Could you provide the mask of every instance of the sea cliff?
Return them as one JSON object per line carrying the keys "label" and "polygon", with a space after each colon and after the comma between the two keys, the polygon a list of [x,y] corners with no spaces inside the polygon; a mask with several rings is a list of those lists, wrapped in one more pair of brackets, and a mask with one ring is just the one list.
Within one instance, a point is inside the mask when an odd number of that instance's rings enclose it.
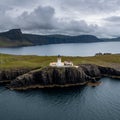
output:
{"label": "sea cliff", "polygon": [[15,78],[17,79],[12,80],[8,86],[8,88],[12,89],[13,90],[23,90],[35,88],[39,88],[54,87],[66,87],[78,85],[85,85],[88,83],[94,83],[94,84],[99,81],[99,79],[103,77],[120,78],[120,71],[116,70],[112,68],[105,67],[99,66],[92,64],[80,64],[78,68],[72,67],[47,67],[40,69],[34,70],[22,75],[19,76]]}
{"label": "sea cliff", "polygon": [[49,63],[57,60],[57,56],[36,56],[26,55],[24,56],[1,54],[0,69],[0,83],[4,83],[4,85],[11,89],[18,90],[22,90],[32,88],[36,88],[57,87],[65,87],[77,85],[85,85],[89,83],[91,84],[89,85],[99,85],[99,79],[105,77],[117,78],[118,80],[120,77],[120,56],[119,54],[105,55],[86,57],[77,57],[63,56],[62,59],[63,61],[70,60],[76,65],[78,66],[78,68],[74,67],[49,67]]}
{"label": "sea cliff", "polygon": [[16,78],[17,77],[24,74],[29,72],[31,70],[26,68],[25,68],[22,68],[18,69],[14,69],[4,70],[0,70],[0,83],[6,83],[10,82]]}

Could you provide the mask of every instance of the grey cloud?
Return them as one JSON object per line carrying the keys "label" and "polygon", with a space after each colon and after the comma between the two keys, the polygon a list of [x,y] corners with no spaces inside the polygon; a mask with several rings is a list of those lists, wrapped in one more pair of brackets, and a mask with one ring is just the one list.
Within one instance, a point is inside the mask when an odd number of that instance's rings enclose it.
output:
{"label": "grey cloud", "polygon": [[119,9],[120,9],[120,0],[60,0],[59,3],[61,4],[62,8],[67,9],[71,11],[73,10],[74,11],[78,11],[84,13],[92,13],[90,14],[97,13],[103,13],[107,12],[108,13],[116,11]]}
{"label": "grey cloud", "polygon": [[23,28],[24,29],[28,29],[26,30],[31,29],[52,29],[56,26],[54,26],[56,22],[56,18],[54,16],[55,12],[53,8],[48,6],[46,7],[42,7],[40,6],[37,8],[32,12],[31,13],[25,12],[21,15],[18,17],[17,18],[15,21],[17,21],[16,25],[19,27]]}
{"label": "grey cloud", "polygon": [[33,4],[38,3],[39,0],[1,0],[0,3],[0,4],[4,6],[17,7],[29,6],[32,7],[29,5],[35,5]]}
{"label": "grey cloud", "polygon": [[59,28],[61,31],[65,31],[63,32],[68,34],[75,35],[79,35],[85,33],[83,34],[88,34],[92,32],[94,32],[94,31],[97,27],[97,25],[89,25],[83,20],[77,21],[73,20],[68,22],[64,21],[61,21],[59,24]]}
{"label": "grey cloud", "polygon": [[1,32],[3,30],[7,30],[13,28],[11,27],[15,27],[14,26],[12,22],[12,18],[7,14],[7,11],[13,9],[11,7],[7,7],[7,6],[0,5],[0,17],[1,15],[0,20],[0,26]]}
{"label": "grey cloud", "polygon": [[91,14],[96,13],[103,13],[108,12],[106,13],[114,12],[118,10],[120,10],[120,0],[1,0],[0,3],[0,4],[5,5],[7,5],[13,7],[26,7],[33,8],[34,5],[39,6],[44,5],[44,6],[48,5],[54,7],[55,9],[59,9],[58,8],[63,12],[68,10],[68,11],[73,12],[78,11],[78,12]]}
{"label": "grey cloud", "polygon": [[104,19],[105,20],[111,22],[120,22],[120,16],[111,16]]}
{"label": "grey cloud", "polygon": [[115,36],[120,37],[120,31],[119,33],[120,29],[120,16],[110,16],[108,17],[107,17],[103,19],[105,22],[104,26],[101,28],[100,28],[98,32],[100,33],[98,34],[104,34],[104,37],[106,35],[110,37],[110,36],[113,37],[117,37]]}
{"label": "grey cloud", "polygon": [[13,22],[15,27],[18,27],[23,29],[21,30],[30,31],[36,31],[43,34],[57,34],[55,33],[61,34],[59,33],[65,34],[69,34],[73,35],[84,34],[91,33],[91,31],[93,32],[96,27],[96,25],[89,25],[83,20],[75,21],[77,20],[61,20],[55,17],[55,9],[49,6],[45,7],[39,6],[39,7],[35,9],[30,13],[27,12],[27,11],[22,14],[18,17],[12,20],[15,22]]}
{"label": "grey cloud", "polygon": [[[0,3],[0,31],[15,28],[20,28],[24,31],[35,33],[36,32],[40,34],[68,34],[72,35],[87,34],[91,34],[99,36],[114,36],[119,33],[120,29],[119,30],[120,24],[120,16],[116,16],[115,13],[116,11],[120,11],[120,0],[1,0]],[[93,23],[93,22],[88,24],[87,17],[91,17],[91,21],[94,14],[97,19],[97,15],[101,16],[101,20],[105,22],[103,25],[102,22],[100,27],[97,23],[98,22]],[[18,12],[16,12],[17,16],[13,16],[12,12],[14,13],[17,8]],[[113,16],[109,16],[108,12],[113,14]],[[107,16],[107,18],[102,18],[102,16]],[[96,19],[93,18],[94,22]]]}

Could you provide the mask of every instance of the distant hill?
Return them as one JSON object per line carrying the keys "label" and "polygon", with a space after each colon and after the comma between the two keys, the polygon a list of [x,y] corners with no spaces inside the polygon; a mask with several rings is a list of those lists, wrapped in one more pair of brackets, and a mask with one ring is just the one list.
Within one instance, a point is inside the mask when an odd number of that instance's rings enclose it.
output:
{"label": "distant hill", "polygon": [[24,38],[29,41],[36,45],[51,44],[66,43],[78,43],[93,42],[99,42],[99,39],[97,37],[90,35],[86,35],[76,36],[72,36],[58,35],[35,35],[27,34],[23,34]]}
{"label": "distant hill", "polygon": [[23,46],[27,46],[34,45],[32,43],[27,40],[25,40],[23,35],[20,29],[11,29],[13,30],[8,30],[10,31],[0,33],[0,47],[14,47]]}
{"label": "distant hill", "polygon": [[86,43],[95,42],[112,41],[120,41],[120,38],[108,39],[100,39],[95,36],[91,35],[83,35],[75,36],[59,35],[40,35],[30,34],[26,34],[22,33],[20,29],[11,29],[13,30],[8,30],[10,31],[0,33],[0,47],[13,47],[22,46],[39,45],[51,44],[68,43]]}

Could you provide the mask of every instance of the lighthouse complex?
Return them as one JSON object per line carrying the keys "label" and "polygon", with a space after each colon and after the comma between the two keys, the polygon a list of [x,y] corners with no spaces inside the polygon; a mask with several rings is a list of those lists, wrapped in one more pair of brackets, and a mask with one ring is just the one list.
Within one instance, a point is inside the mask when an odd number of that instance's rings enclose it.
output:
{"label": "lighthouse complex", "polygon": [[70,61],[66,61],[62,62],[61,57],[62,56],[58,55],[57,60],[57,62],[51,62],[50,65],[52,67],[56,67],[54,66],[59,67],[77,67],[72,64],[74,63]]}

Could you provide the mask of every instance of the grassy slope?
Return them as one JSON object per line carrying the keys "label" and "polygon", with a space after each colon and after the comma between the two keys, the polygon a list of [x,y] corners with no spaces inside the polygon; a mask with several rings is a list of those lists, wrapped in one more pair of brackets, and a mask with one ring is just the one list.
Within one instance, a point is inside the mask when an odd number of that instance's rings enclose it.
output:
{"label": "grassy slope", "polygon": [[29,46],[33,44],[27,41],[23,41],[23,42],[16,40],[17,41],[12,41],[8,39],[4,38],[1,38],[0,36],[0,47],[11,47],[24,46]]}
{"label": "grassy slope", "polygon": [[[43,67],[48,66],[50,62],[56,61],[57,57],[55,56],[34,56],[30,55],[24,56],[10,55],[4,54],[0,54],[0,69],[7,69],[24,68],[29,68],[33,69]],[[69,60],[74,61],[72,62],[76,65],[83,63],[81,64],[89,63],[105,66],[116,68],[120,68],[120,55],[104,55],[100,56],[86,57],[62,57],[62,61],[67,60]]]}

